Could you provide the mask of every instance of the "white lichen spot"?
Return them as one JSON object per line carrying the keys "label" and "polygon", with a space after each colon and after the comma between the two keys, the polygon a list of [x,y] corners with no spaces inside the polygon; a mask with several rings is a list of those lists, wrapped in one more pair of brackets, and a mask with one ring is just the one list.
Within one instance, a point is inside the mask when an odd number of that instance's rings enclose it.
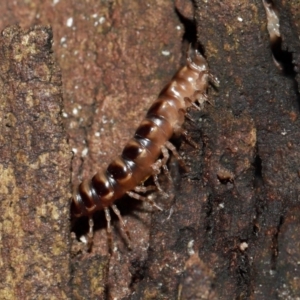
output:
{"label": "white lichen spot", "polygon": [[68,117],[68,114],[65,112],[63,112],[62,115],[65,119],[66,118]]}
{"label": "white lichen spot", "polygon": [[276,271],[274,270],[270,270],[269,273],[272,277],[273,276],[276,274]]}
{"label": "white lichen spot", "polygon": [[239,247],[241,251],[245,251],[248,247],[248,243],[244,242],[242,242],[239,246]]}
{"label": "white lichen spot", "polygon": [[98,14],[96,13],[92,15],[92,18],[97,18]]}
{"label": "white lichen spot", "polygon": [[224,209],[225,206],[224,203],[220,203],[219,206],[220,209]]}
{"label": "white lichen spot", "polygon": [[88,152],[88,148],[87,147],[83,149],[82,152],[81,156],[84,157],[86,156]]}
{"label": "white lichen spot", "polygon": [[105,21],[106,20],[105,17],[104,18],[103,16],[99,18],[99,24],[103,24]]}
{"label": "white lichen spot", "polygon": [[286,134],[287,136],[287,132],[284,128],[283,131],[282,130],[281,135],[285,136]]}
{"label": "white lichen spot", "polygon": [[240,22],[243,22],[243,18],[239,17],[236,19]]}
{"label": "white lichen spot", "polygon": [[66,23],[67,27],[72,27],[73,23],[73,18],[71,17],[67,19]]}
{"label": "white lichen spot", "polygon": [[87,244],[88,243],[87,239],[85,235],[82,235],[82,237],[81,235],[79,239],[83,244]]}
{"label": "white lichen spot", "polygon": [[187,247],[187,251],[190,256],[194,254],[195,254],[195,252],[193,248],[194,246],[194,240],[190,240],[192,241],[189,241]]}
{"label": "white lichen spot", "polygon": [[181,26],[179,25],[177,25],[176,28],[178,31],[181,30]]}
{"label": "white lichen spot", "polygon": [[76,108],[74,108],[72,112],[73,112],[74,115],[77,115],[78,113],[78,109]]}
{"label": "white lichen spot", "polygon": [[161,53],[163,54],[161,55],[168,56],[170,55],[170,51],[166,50],[163,50]]}
{"label": "white lichen spot", "polygon": [[77,154],[78,151],[77,148],[72,148],[72,151],[74,155]]}
{"label": "white lichen spot", "polygon": [[95,136],[98,137],[100,137],[100,132],[95,132]]}
{"label": "white lichen spot", "polygon": [[59,3],[60,0],[53,0],[53,6]]}
{"label": "white lichen spot", "polygon": [[66,42],[67,38],[66,37],[62,37],[60,40],[60,43],[63,44]]}

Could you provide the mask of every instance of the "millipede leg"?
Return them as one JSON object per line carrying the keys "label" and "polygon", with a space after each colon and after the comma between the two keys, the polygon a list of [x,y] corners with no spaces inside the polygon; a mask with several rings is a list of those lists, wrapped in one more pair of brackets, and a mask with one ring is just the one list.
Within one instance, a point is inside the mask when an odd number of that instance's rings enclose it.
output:
{"label": "millipede leg", "polygon": [[114,212],[117,216],[121,224],[121,229],[126,236],[127,236],[128,242],[127,240],[129,248],[131,248],[130,246],[130,242],[129,242],[131,238],[130,239],[130,234],[125,222],[124,221],[119,210],[116,205],[112,205],[111,207]]}
{"label": "millipede leg", "polygon": [[87,243],[88,251],[90,251],[92,247],[93,241],[93,231],[94,223],[92,218],[90,217],[88,222],[89,226],[88,239]]}
{"label": "millipede leg", "polygon": [[157,189],[156,186],[153,185],[147,186],[146,187],[141,185],[142,186],[138,186],[134,188],[134,191],[140,193],[138,192],[145,193],[149,191],[152,191]]}
{"label": "millipede leg", "polygon": [[[199,111],[201,110],[201,107],[195,103],[192,99],[188,98],[185,98],[185,101],[190,105],[188,106],[193,106],[195,108]],[[187,118],[190,118],[188,114],[186,112],[185,115]],[[195,122],[192,117],[191,120],[191,121]]]}
{"label": "millipede leg", "polygon": [[167,141],[165,144],[165,147],[171,151],[177,160],[182,162],[184,165],[184,161],[180,154],[177,152],[176,148],[171,142]]}
{"label": "millipede leg", "polygon": [[[199,146],[190,136],[188,132],[183,130],[182,132],[181,130],[181,134],[188,143],[192,146],[197,149],[199,148]],[[180,160],[184,161],[183,160],[179,154],[178,154],[180,157],[179,162]],[[175,155],[175,154],[173,155],[177,158]]]}
{"label": "millipede leg", "polygon": [[167,167],[167,162],[169,158],[169,153],[168,149],[164,146],[163,145],[161,149],[163,156],[163,158],[161,162],[163,170],[165,175],[167,176],[168,180],[172,182],[172,179],[170,175],[169,171]]}
{"label": "millipede leg", "polygon": [[216,87],[219,87],[220,83],[219,79],[210,73],[208,73],[208,77],[210,82]]}
{"label": "millipede leg", "polygon": [[127,195],[134,199],[147,202],[152,206],[156,208],[161,211],[163,211],[163,209],[155,203],[152,199],[145,197],[133,192],[129,191],[128,193],[127,191]]}
{"label": "millipede leg", "polygon": [[211,101],[208,97],[206,93],[202,92],[203,93],[199,93],[196,100],[199,104],[199,106],[201,110],[204,109],[204,103],[207,102],[212,106],[215,106],[213,101]]}
{"label": "millipede leg", "polygon": [[106,207],[105,209],[104,207],[105,216],[107,223],[107,232],[109,247],[109,249],[113,249],[113,240],[112,235],[111,220],[111,216],[109,210],[110,209]]}
{"label": "millipede leg", "polygon": [[163,191],[163,190],[158,180],[158,174],[154,174],[152,175],[154,183],[159,192],[165,197],[169,196]]}
{"label": "millipede leg", "polygon": [[159,192],[164,193],[162,188],[161,187],[158,180],[158,175],[160,174],[162,165],[162,161],[160,159],[156,161],[152,166],[153,173],[152,175],[154,183],[156,187],[159,191]]}
{"label": "millipede leg", "polygon": [[190,121],[194,123],[196,123],[195,119],[188,113],[185,113],[185,117]]}

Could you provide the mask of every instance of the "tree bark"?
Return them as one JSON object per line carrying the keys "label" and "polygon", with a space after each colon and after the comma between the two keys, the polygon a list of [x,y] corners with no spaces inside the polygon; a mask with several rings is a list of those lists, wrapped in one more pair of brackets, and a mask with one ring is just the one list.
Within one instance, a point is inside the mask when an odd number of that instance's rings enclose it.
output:
{"label": "tree bark", "polygon": [[[183,141],[177,145],[189,168],[188,172],[182,172],[174,159],[169,160],[174,186],[160,178],[171,198],[165,199],[157,196],[156,202],[165,208],[163,212],[152,211],[149,206],[127,198],[121,199],[117,204],[131,234],[133,250],[129,250],[120,231],[118,219],[113,217],[115,252],[110,256],[108,249],[104,215],[100,213],[95,215],[96,226],[92,253],[86,253],[78,242],[73,241],[71,270],[70,296],[67,285],[62,284],[60,299],[67,297],[75,299],[294,299],[299,295],[299,222],[299,99],[299,15],[296,1],[273,1],[279,13],[281,40],[275,45],[270,43],[265,10],[262,1],[180,1],[156,1],[147,3],[143,1],[88,1],[40,2],[36,0],[11,7],[8,3],[0,22],[1,27],[16,20],[24,27],[38,23],[51,23],[54,30],[54,50],[62,70],[64,86],[64,123],[74,155],[72,166],[74,187],[84,178],[89,178],[97,171],[104,168],[119,153],[144,116],[146,110],[179,67],[185,63],[187,45],[197,39],[199,47],[207,59],[212,74],[220,80],[219,88],[209,87],[209,102],[201,112],[190,110],[194,122],[186,121],[184,127],[200,148],[195,148]],[[52,263],[55,268],[62,257],[67,257],[58,272],[54,267],[50,277],[61,276],[65,283],[70,279],[67,249],[68,242],[67,231],[69,224],[67,216],[68,199],[67,182],[62,176],[54,177],[62,183],[51,186],[57,196],[24,193],[34,206],[21,210],[24,215],[34,214],[44,203],[57,205],[62,212],[54,225],[48,212],[48,235],[41,229],[31,231],[32,236],[23,240],[36,242],[50,234],[59,235],[64,246],[58,259],[52,255]],[[18,187],[9,192],[17,212],[20,204],[18,191],[22,188],[42,188],[42,183],[36,186],[34,178],[18,170],[19,182],[15,181],[11,186]],[[78,236],[87,231],[87,222],[83,218],[74,227]],[[36,298],[51,285],[49,280],[35,285]],[[58,169],[67,177],[68,157],[63,156]],[[3,202],[3,221],[12,219],[4,216],[10,211],[7,202]],[[63,135],[48,144],[65,146]],[[23,276],[21,272],[7,290],[11,292]],[[11,273],[11,265],[15,264],[12,259],[7,261],[3,271]],[[282,62],[283,70],[279,70],[272,57]],[[22,118],[31,113],[16,108]],[[23,249],[22,245],[8,246],[4,249]],[[24,299],[30,299],[31,294],[25,290]],[[32,262],[41,263],[41,259],[32,258]],[[7,162],[17,156],[10,154]],[[20,241],[9,236],[9,241]],[[14,219],[19,213],[11,213]],[[35,247],[41,251],[43,245]]]}
{"label": "tree bark", "polygon": [[0,114],[1,123],[0,132],[0,175],[1,179],[0,194],[0,208],[1,212],[0,221],[1,235],[0,254],[0,299],[70,299],[70,271],[69,223],[70,153],[62,123],[61,114],[62,107],[61,74],[51,52],[52,32],[50,27],[37,26],[27,31],[22,31],[18,26],[10,26],[3,31],[0,41],[0,83],[1,87]]}

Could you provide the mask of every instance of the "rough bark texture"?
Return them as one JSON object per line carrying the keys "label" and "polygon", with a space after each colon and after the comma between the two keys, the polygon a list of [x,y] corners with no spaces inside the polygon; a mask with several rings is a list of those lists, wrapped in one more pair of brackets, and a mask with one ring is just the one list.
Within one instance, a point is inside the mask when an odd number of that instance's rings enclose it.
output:
{"label": "rough bark texture", "polygon": [[0,253],[0,299],[69,299],[70,295],[69,248],[69,208],[68,199],[70,184],[70,151],[66,141],[66,135],[62,125],[62,120],[60,115],[62,107],[61,74],[53,58],[51,51],[52,32],[50,27],[35,27],[27,31],[22,31],[17,25],[5,29],[0,40],[0,84],[1,88],[0,111],[0,176],[1,180],[0,193],[0,232],[1,236]]}
{"label": "rough bark texture", "polygon": [[[288,68],[284,75],[276,67],[273,61],[266,24],[265,12],[261,1],[194,1],[196,23],[191,22],[194,12],[192,3],[187,1],[140,1],[90,1],[36,2],[7,2],[0,19],[1,28],[16,21],[25,27],[37,23],[53,25],[55,53],[62,69],[64,88],[64,110],[65,124],[74,153],[73,165],[73,183],[77,184],[83,178],[92,176],[98,169],[104,168],[121,149],[144,115],[146,109],[185,59],[184,45],[197,37],[210,65],[212,74],[219,78],[221,84],[218,90],[210,89],[209,96],[213,105],[207,104],[202,112],[191,111],[195,122],[186,122],[185,126],[199,146],[197,150],[184,142],[179,147],[191,169],[181,175],[173,159],[170,165],[175,184],[173,189],[165,185],[175,195],[169,199],[156,199],[166,211],[151,213],[151,208],[126,198],[120,201],[119,207],[131,233],[133,250],[129,251],[119,229],[118,221],[114,219],[114,240],[117,250],[109,256],[103,213],[95,216],[96,228],[92,252],[87,254],[73,247],[71,298],[77,299],[294,299],[300,295],[299,258],[300,241],[299,174],[299,74]],[[299,10],[297,1],[275,1],[280,14],[283,52],[278,51],[287,65],[295,64],[295,70],[299,72]],[[47,234],[58,234],[62,238],[69,223],[63,212],[53,228],[49,228]],[[68,279],[67,253],[62,252],[66,259],[59,269],[48,277],[64,276],[64,280]],[[43,233],[41,229],[31,231],[35,236],[33,241],[39,241]],[[87,228],[86,219],[75,225],[79,234],[83,224]],[[17,193],[11,192],[16,206],[21,205]],[[44,198],[31,196],[44,203],[54,203]],[[43,294],[41,286],[37,285],[36,297]],[[5,269],[10,269],[15,262],[9,261]],[[29,186],[25,176],[21,184]],[[59,185],[51,190],[59,192]]]}

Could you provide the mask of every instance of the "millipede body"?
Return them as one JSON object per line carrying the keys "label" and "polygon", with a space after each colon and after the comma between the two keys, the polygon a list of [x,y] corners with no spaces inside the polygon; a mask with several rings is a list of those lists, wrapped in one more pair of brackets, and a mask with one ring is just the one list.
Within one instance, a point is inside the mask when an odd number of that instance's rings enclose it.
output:
{"label": "millipede body", "polygon": [[[72,199],[71,208],[72,217],[77,218],[83,216],[87,216],[90,220],[96,211],[104,210],[108,224],[110,222],[109,207],[111,207],[123,223],[119,211],[113,203],[118,199],[127,194],[132,197],[141,200],[146,201],[159,208],[153,201],[139,194],[149,190],[152,188],[142,186],[143,182],[152,175],[158,189],[160,189],[157,179],[157,175],[162,167],[167,172],[166,163],[169,157],[168,150],[170,150],[178,157],[175,147],[169,141],[174,134],[178,135],[183,133],[182,127],[185,117],[187,108],[193,105],[201,108],[206,100],[206,93],[210,76],[207,63],[205,59],[197,50],[193,50],[193,59],[190,48],[187,53],[187,62],[185,66],[180,69],[162,91],[156,101],[152,104],[143,120],[138,127],[134,135],[125,146],[121,154],[110,163],[106,170],[96,173],[91,180],[84,180],[77,189]],[[194,103],[197,101],[199,106]]]}

